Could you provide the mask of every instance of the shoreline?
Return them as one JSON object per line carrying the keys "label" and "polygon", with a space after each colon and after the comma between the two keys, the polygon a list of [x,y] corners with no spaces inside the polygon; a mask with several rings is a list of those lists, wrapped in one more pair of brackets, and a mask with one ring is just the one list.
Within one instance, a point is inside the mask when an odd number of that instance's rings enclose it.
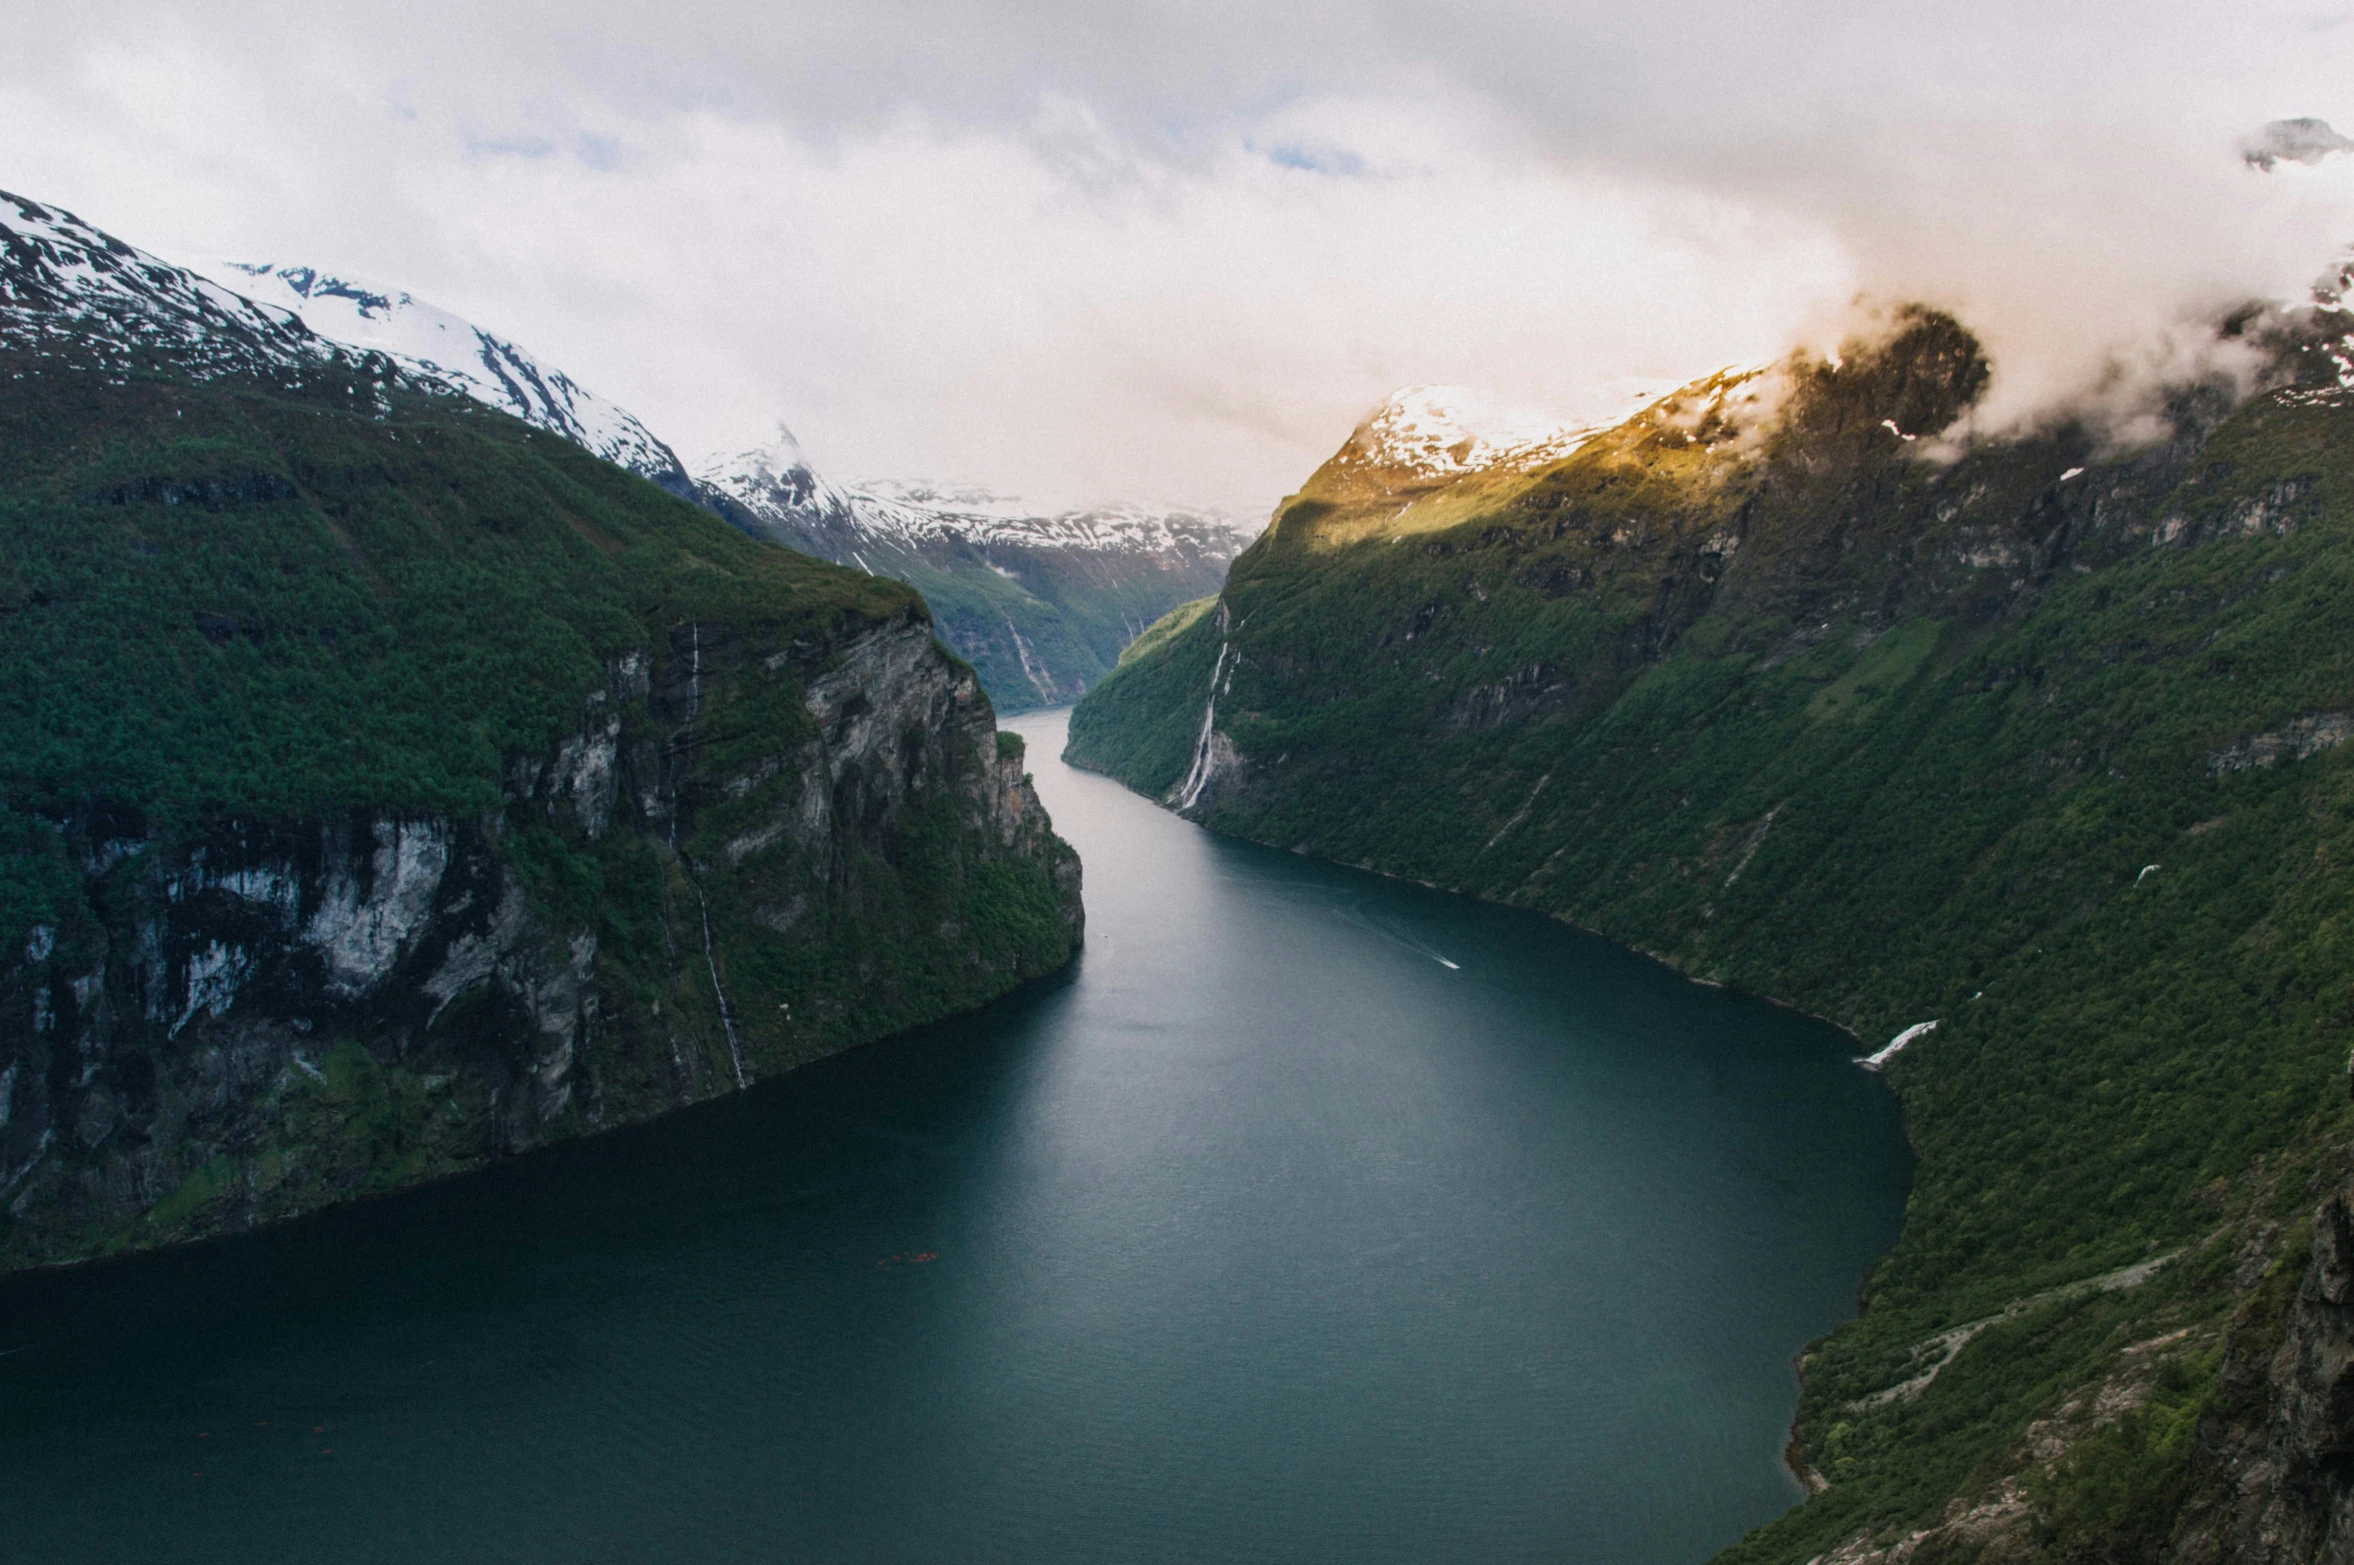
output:
{"label": "shoreline", "polygon": [[[1208,832],[1275,851],[1286,851],[1397,882],[1539,916],[1653,962],[1690,983],[1755,1000],[1827,1026],[1863,1046],[1865,1040],[1854,1028],[1771,994],[1695,975],[1670,956],[1610,936],[1565,916],[1358,863],[1320,857],[1299,848],[1286,848],[1238,833],[1223,831],[1171,808],[1164,801],[1142,792],[1114,774],[1071,759],[1066,755],[1057,758],[1077,770],[1112,780],[1139,798]],[[1782,1465],[1803,1491],[1802,1505],[1828,1491],[1829,1481],[1806,1461],[1800,1426],[1800,1406],[1794,1406],[1781,1454]],[[1908,1152],[1918,1159],[1918,1150],[1911,1135],[1903,1096],[1881,1069],[1871,1068],[1897,1102],[1899,1133]],[[1856,1310],[1849,1320],[1859,1320],[1869,1313],[1868,1289],[1882,1252],[1858,1281]],[[1815,1343],[1809,1342],[1790,1359],[1799,1387],[1799,1403],[1802,1407],[1806,1380],[1805,1365]]]}

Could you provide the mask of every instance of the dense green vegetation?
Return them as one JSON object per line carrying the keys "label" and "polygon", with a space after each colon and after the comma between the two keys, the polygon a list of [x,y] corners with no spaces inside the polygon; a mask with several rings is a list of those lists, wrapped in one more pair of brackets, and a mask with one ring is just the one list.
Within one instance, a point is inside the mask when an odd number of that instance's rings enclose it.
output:
{"label": "dense green vegetation", "polygon": [[346,411],[338,398],[60,373],[13,381],[0,401],[0,687],[0,794],[21,809],[114,798],[153,813],[313,814],[365,802],[397,809],[479,810],[497,803],[504,756],[541,747],[577,716],[607,657],[691,621],[774,622],[815,633],[846,613],[882,619],[912,604],[907,589],[753,542],[561,440],[445,398],[402,393],[384,419]]}
{"label": "dense green vegetation", "polygon": [[1215,589],[1223,568],[1212,561],[1184,570],[1063,550],[993,545],[987,558],[971,544],[942,544],[930,553],[870,551],[876,568],[917,588],[933,609],[943,640],[971,662],[1000,712],[1011,713],[1070,701],[1109,674],[1138,630],[1165,613],[1174,598]]}
{"label": "dense green vegetation", "polygon": [[[182,1238],[409,1183],[553,1137],[630,1121],[771,1071],[981,1003],[1067,960],[1076,934],[1076,866],[1034,809],[1016,836],[989,813],[1018,757],[993,740],[969,671],[935,649],[920,676],[960,692],[955,722],[893,734],[901,782],[859,780],[858,808],[815,834],[793,832],[820,748],[807,693],[864,636],[928,637],[928,611],[910,588],[755,541],[658,488],[500,414],[406,384],[350,386],[333,366],[294,378],[128,374],[0,353],[0,1066],[16,1084],[0,1265],[56,1260]],[[319,842],[388,817],[439,820],[451,866],[434,918],[455,921],[441,940],[489,939],[505,875],[527,892],[528,922],[506,935],[505,978],[441,996],[420,992],[423,969],[358,1000],[321,992],[291,934],[233,896],[188,903],[174,887],[194,864],[268,863],[274,876],[314,875]],[[612,822],[600,828],[545,778],[593,722],[612,728]],[[257,991],[199,1016],[192,962],[234,962]],[[220,1048],[260,1049],[281,1064],[224,1099]],[[576,1032],[544,1019],[578,963],[589,994]],[[872,689],[857,709],[936,711],[932,692]]]}
{"label": "dense green vegetation", "polygon": [[[1219,648],[1233,647],[1217,725],[1239,756],[1204,799],[1213,827],[1554,913],[1724,981],[1836,1018],[1872,1047],[1913,1022],[1942,1024],[1890,1065],[1921,1161],[1902,1239],[1868,1281],[1869,1312],[1813,1351],[1799,1427],[1830,1491],[1736,1551],[1745,1560],[1802,1560],[1862,1528],[1926,1525],[2063,1393],[2163,1324],[2209,1331],[2246,1301],[2212,1248],[2128,1293],[2067,1298],[1984,1331],[1917,1399],[1863,1400],[1916,1374],[1923,1341],[2048,1290],[2208,1239],[2259,1199],[2309,1211],[2318,1149],[2342,1131],[2354,1010],[2354,752],[2326,743],[2353,732],[2354,632],[2354,415],[2329,393],[2267,396],[2197,440],[2102,463],[2081,430],[1980,447],[1947,466],[1913,460],[1878,424],[1942,428],[1984,382],[1973,344],[1938,317],[1912,316],[1884,349],[1799,369],[1778,424],[1746,427],[1714,393],[1689,398],[1555,466],[1382,531],[1340,479],[1312,484],[1232,571],[1220,621],[1200,617],[1108,680],[1073,717],[1072,755],[1158,795],[1186,774]],[[2055,1559],[2164,1493],[2194,1397],[2114,1430],[2038,1492]]]}
{"label": "dense green vegetation", "polygon": [[1133,785],[1155,794],[1164,794],[1184,777],[1200,734],[1202,710],[1221,643],[1214,616],[1206,614],[1216,599],[1180,607],[1152,625],[1123,657],[1115,677],[1098,686],[1073,714],[1070,757],[1074,762],[1117,772]]}

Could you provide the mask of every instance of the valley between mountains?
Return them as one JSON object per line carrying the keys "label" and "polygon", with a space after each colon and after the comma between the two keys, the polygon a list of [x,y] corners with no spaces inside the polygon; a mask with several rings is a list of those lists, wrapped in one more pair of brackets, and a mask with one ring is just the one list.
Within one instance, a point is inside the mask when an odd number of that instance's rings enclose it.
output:
{"label": "valley between mountains", "polygon": [[574,444],[718,515],[754,538],[907,583],[924,593],[942,642],[973,666],[998,710],[1013,712],[1074,701],[1114,666],[1123,647],[1163,612],[1214,589],[1252,532],[1218,511],[1128,503],[1044,511],[987,491],[896,481],[844,486],[819,474],[782,423],[764,446],[710,459],[693,470],[634,415],[585,389],[520,346],[400,291],[295,265],[230,262],[209,267],[210,277],[239,294],[290,311],[319,336],[391,359]]}
{"label": "valley between mountains", "polygon": [[1235,563],[1223,591],[1156,624],[1075,711],[1068,753],[1224,833],[1544,912],[1847,1026],[1900,1095],[1921,1164],[1901,1241],[1862,1283],[1860,1318],[1807,1349],[1790,1457],[1812,1498],[1726,1555],[1734,1561],[2341,1560],[2354,1548],[2346,1180],[2354,956],[2354,406],[2341,282],[2296,308],[2249,308],[2222,328],[2265,366],[2256,391],[2192,379],[2169,391],[2162,440],[2123,443],[2087,420],[1976,432],[1972,415],[1993,367],[1963,321],[1904,308],[1838,351],[1703,378],[1610,428],[1463,460],[1464,442],[1398,436],[1430,422],[1409,403],[1367,422]]}
{"label": "valley between mountains", "polygon": [[1505,433],[1472,427],[1436,387],[1380,408],[1256,535],[1216,512],[1134,504],[1048,511],[975,490],[821,478],[792,437],[693,469],[648,427],[515,345],[405,295],[290,265],[176,266],[30,198],[0,205],[0,1268],[51,1267],[243,1230],[651,1117],[993,1001],[1070,964],[1083,944],[1080,862],[1050,822],[999,713],[1075,702],[1067,755],[1219,833],[1544,914],[1842,1026],[1900,1099],[1920,1168],[1900,1240],[1860,1283],[1858,1317],[1807,1347],[1787,1459],[1808,1497],[1721,1556],[1743,1562],[2354,1560],[2354,1123],[2354,318],[2343,273],[2302,302],[2248,305],[2215,325],[2249,376],[2184,375],[2131,438],[2088,414],[2011,428],[1980,417],[1996,367],[1965,319],[1897,306],[1838,348],[1644,391],[1620,417]]}

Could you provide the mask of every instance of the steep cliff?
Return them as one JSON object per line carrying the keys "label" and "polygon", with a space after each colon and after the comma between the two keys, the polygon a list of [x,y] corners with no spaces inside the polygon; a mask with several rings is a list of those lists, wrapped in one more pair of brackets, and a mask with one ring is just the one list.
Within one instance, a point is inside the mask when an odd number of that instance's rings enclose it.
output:
{"label": "steep cliff", "polygon": [[[2271,1288],[2233,1322],[2214,1405],[2201,1425],[2191,1471],[2194,1492],[2170,1541],[2169,1556],[2183,1562],[2246,1561],[2253,1565],[2339,1565],[2354,1558],[2354,1213],[2344,1190],[2326,1200],[2312,1218],[2309,1240],[2273,1268]],[[2295,1264],[2300,1249],[2311,1256],[2301,1268]]]}
{"label": "steep cliff", "polygon": [[12,229],[0,303],[0,1217],[0,1266],[53,1263],[236,1228],[415,1181],[708,1097],[823,1054],[979,1004],[1067,961],[1080,939],[1079,864],[1051,828],[972,671],[940,648],[912,591],[755,542],[642,480],[378,359],[316,343],[295,320],[231,302],[69,219],[36,208],[43,231]]}
{"label": "steep cliff", "polygon": [[1548,461],[1433,475],[1361,431],[1236,563],[1215,608],[1158,629],[1073,715],[1071,753],[1223,831],[1544,911],[1843,1023],[1870,1047],[1911,1035],[1885,1062],[1922,1160],[1903,1238],[1866,1283],[1864,1316],[1809,1351],[1794,1454],[1823,1485],[1812,1501],[1735,1552],[1745,1560],[1981,1546],[1925,1534],[2039,1440],[2092,1439],[2104,1386],[2155,1386],[2151,1414],[2019,1479],[2020,1537],[2052,1558],[2142,1558],[2117,1540],[2171,1535],[2221,1332],[2269,1284],[2266,1255],[2349,1122],[2343,1088],[2354,921],[2354,721],[2354,397],[2340,381],[2349,319],[2331,294],[2299,310],[2245,312],[2223,326],[2227,353],[2257,381],[2179,384],[2130,432],[2089,417],[1999,434],[1971,427],[1991,366],[1959,322],[1908,310],[1838,354],[1706,378]]}

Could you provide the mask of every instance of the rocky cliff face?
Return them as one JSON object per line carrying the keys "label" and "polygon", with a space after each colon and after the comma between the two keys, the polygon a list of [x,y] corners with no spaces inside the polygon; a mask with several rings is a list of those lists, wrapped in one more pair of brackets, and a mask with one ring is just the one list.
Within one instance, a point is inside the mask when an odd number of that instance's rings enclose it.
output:
{"label": "rocky cliff face", "polygon": [[2354,1213],[2343,1190],[2323,1203],[2312,1219],[2310,1259],[2298,1267],[2293,1252],[2279,1269],[2273,1298],[2245,1311],[2231,1333],[2214,1410],[2204,1421],[2189,1478],[2193,1492],[2166,1555],[2187,1565],[2227,1561],[2257,1565],[2341,1565],[2354,1560]]}
{"label": "rocky cliff face", "polygon": [[2354,1191],[2339,1191],[2304,1223],[2285,1225],[2255,1212],[2237,1214],[2190,1251],[2159,1265],[2195,1272],[2204,1264],[2233,1272],[2241,1303],[2228,1320],[2204,1319],[2181,1298],[2136,1324],[2097,1377],[2067,1390],[2006,1449],[1985,1463],[1931,1526],[1856,1534],[1818,1556],[1822,1565],[2035,1565],[2050,1560],[2146,1561],[2177,1565],[2343,1565],[2354,1557]]}
{"label": "rocky cliff face", "polygon": [[[94,809],[64,823],[85,894],[86,928],[39,924],[0,970],[0,1186],[8,1263],[44,1263],[234,1228],[456,1169],[733,1090],[804,1059],[1000,991],[1057,964],[1080,938],[1079,868],[1050,825],[969,670],[947,658],[912,610],[881,622],[846,622],[835,637],[770,644],[756,627],[695,623],[612,660],[572,732],[547,752],[511,758],[502,808],[467,817],[365,812],[319,822],[224,821],[190,838],[149,833],[134,816]],[[585,869],[646,918],[637,949],[616,949],[617,920],[566,891]],[[806,720],[746,739],[727,714],[782,695]],[[1000,906],[974,886],[1007,875],[1037,886]],[[612,884],[629,867],[645,884]]]}

